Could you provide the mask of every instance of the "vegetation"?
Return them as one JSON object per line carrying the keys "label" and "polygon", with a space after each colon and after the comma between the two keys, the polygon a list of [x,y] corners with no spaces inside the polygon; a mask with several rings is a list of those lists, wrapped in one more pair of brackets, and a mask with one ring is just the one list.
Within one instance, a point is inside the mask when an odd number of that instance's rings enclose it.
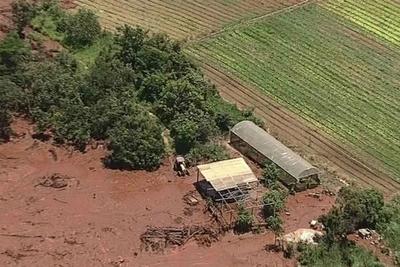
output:
{"label": "vegetation", "polygon": [[397,25],[400,23],[400,17],[395,15],[400,13],[400,6],[397,2],[388,0],[382,0],[376,1],[372,0],[358,1],[346,1],[332,0],[324,2],[324,7],[349,20],[361,27],[378,38],[398,46],[400,45],[400,31]]}
{"label": "vegetation", "polygon": [[264,165],[262,176],[262,180],[266,187],[271,188],[275,187],[278,181],[280,173],[279,172],[279,167],[275,164],[272,162]]}
{"label": "vegetation", "polygon": [[365,228],[376,229],[377,225],[382,219],[382,210],[384,206],[384,202],[382,194],[373,189],[364,189],[362,190],[355,187],[345,187],[340,190],[338,196],[337,205],[326,215],[321,216],[320,220],[324,225],[326,229],[326,233],[325,237],[328,244],[332,244],[336,241],[344,240],[347,238],[347,234],[361,228]]}
{"label": "vegetation", "polygon": [[17,32],[21,38],[22,36],[23,38],[23,32],[26,26],[29,24],[35,13],[35,9],[34,7],[29,1],[25,0],[18,0],[12,3],[12,14],[13,14],[12,18],[14,23],[16,27]]}
{"label": "vegetation", "polygon": [[[399,4],[388,0],[359,2],[361,1],[338,1],[332,0],[326,5],[311,4],[291,12],[268,17],[257,22],[234,27],[212,38],[194,45],[187,50],[189,54],[203,61],[226,70],[258,88],[326,132],[360,150],[361,154],[368,154],[381,161],[385,168],[400,178],[400,147],[392,145],[399,142],[400,128],[396,127],[400,113],[398,106],[400,95],[398,88],[399,79],[397,66],[400,61],[400,52],[392,44],[384,41],[371,39],[363,28],[331,12],[334,5],[336,11],[347,16],[354,16],[360,23],[381,35],[390,34],[392,39],[399,39],[399,28],[393,24],[389,27],[383,26],[399,20],[395,15]],[[371,13],[379,15],[379,20],[367,18]]]}
{"label": "vegetation", "polygon": [[101,27],[98,21],[96,16],[91,10],[80,9],[76,14],[68,16],[65,20],[63,27],[65,31],[65,42],[69,45],[75,47],[82,47],[90,45],[94,43],[99,37],[101,33]]}
{"label": "vegetation", "polygon": [[122,23],[134,26],[138,25],[159,32],[164,32],[173,38],[181,40],[186,39],[191,39],[206,34],[223,26],[238,22],[245,18],[265,14],[284,7],[293,4],[293,0],[277,0],[266,3],[252,0],[188,0],[179,2],[173,1],[162,1],[158,0],[153,2],[138,0],[131,0],[128,2],[121,0],[117,0],[112,2],[103,0],[99,1],[83,0],[75,1],[84,8],[89,8],[97,12],[106,28],[116,28]]}
{"label": "vegetation", "polygon": [[265,218],[267,218],[271,216],[278,216],[280,211],[284,208],[285,202],[287,196],[286,193],[279,189],[271,189],[271,190],[265,193],[263,197],[264,209],[264,214]]}
{"label": "vegetation", "polygon": [[400,196],[397,196],[388,203],[387,203],[383,209],[378,223],[377,228],[379,232],[383,237],[389,247],[393,250],[397,263],[400,264]]}
{"label": "vegetation", "polygon": [[[347,239],[347,234],[361,228],[365,228],[376,229],[378,224],[385,221],[382,211],[384,204],[382,195],[375,190],[346,187],[341,189],[339,193],[336,205],[327,215],[324,215],[319,219],[323,224],[325,228],[325,234],[320,241],[319,246],[304,245],[299,247],[300,254],[299,263],[305,266],[383,266],[372,254],[357,246],[352,242]],[[392,214],[387,210],[387,214]],[[386,218],[393,216],[389,215]]]}
{"label": "vegetation", "polygon": [[239,233],[244,233],[250,231],[253,223],[253,218],[250,212],[241,205],[238,210],[238,216],[237,220],[235,224],[235,231]]}
{"label": "vegetation", "polygon": [[[214,145],[214,140],[227,132],[232,125],[243,119],[255,119],[249,111],[242,112],[222,100],[213,86],[206,82],[198,68],[183,54],[181,44],[161,34],[152,34],[141,28],[121,27],[116,34],[106,34],[109,45],[96,48],[94,53],[88,53],[89,60],[95,63],[82,73],[76,57],[81,51],[77,47],[87,46],[88,51],[97,43],[101,30],[94,14],[89,11],[82,10],[74,15],[66,15],[54,2],[48,1],[34,7],[36,16],[34,20],[42,31],[52,36],[61,36],[63,41],[67,45],[67,49],[54,58],[47,58],[41,54],[31,56],[23,40],[16,34],[11,34],[0,43],[0,54],[2,73],[1,91],[7,92],[0,96],[0,103],[10,103],[0,109],[1,127],[1,135],[6,139],[9,134],[10,112],[24,113],[35,121],[38,133],[51,132],[55,142],[74,146],[82,151],[90,140],[106,140],[111,153],[104,162],[111,167],[141,169],[153,169],[159,167],[165,152],[162,134],[165,128],[170,130],[176,152],[191,155],[193,160],[224,158],[226,154],[221,147]],[[46,13],[50,21],[41,24],[39,17],[47,18]],[[67,51],[69,46],[73,53]]]}
{"label": "vegetation", "polygon": [[329,247],[324,243],[317,246],[307,245],[303,245],[298,247],[299,251],[301,252],[301,256],[299,258],[299,262],[301,266],[324,267],[347,267],[352,266],[375,267],[383,267],[384,265],[380,263],[376,257],[375,257],[369,252],[362,248],[358,247],[352,243],[348,242],[349,243],[336,243]]}

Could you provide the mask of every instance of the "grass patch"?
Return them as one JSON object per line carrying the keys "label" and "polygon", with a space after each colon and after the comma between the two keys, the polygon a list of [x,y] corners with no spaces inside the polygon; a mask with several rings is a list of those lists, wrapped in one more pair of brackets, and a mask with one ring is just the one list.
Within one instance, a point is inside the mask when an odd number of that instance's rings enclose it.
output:
{"label": "grass patch", "polygon": [[76,58],[80,65],[83,69],[87,69],[93,64],[94,64],[96,58],[103,49],[109,45],[112,44],[112,35],[108,33],[104,33],[103,35],[90,46],[83,48],[75,50],[73,52],[74,57]]}

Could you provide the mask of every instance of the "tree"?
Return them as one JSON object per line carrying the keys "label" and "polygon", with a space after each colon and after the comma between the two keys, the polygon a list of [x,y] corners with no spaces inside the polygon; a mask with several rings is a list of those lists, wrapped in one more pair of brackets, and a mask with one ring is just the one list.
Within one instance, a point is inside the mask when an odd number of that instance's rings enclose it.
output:
{"label": "tree", "polygon": [[190,112],[194,112],[194,113],[198,110],[205,111],[204,101],[204,97],[201,91],[200,91],[186,80],[173,80],[168,82],[165,89],[160,96],[158,100],[155,104],[155,110],[160,119],[167,124],[168,124],[180,114],[184,114]]}
{"label": "tree", "polygon": [[65,26],[65,42],[73,47],[78,48],[90,45],[97,40],[101,33],[101,27],[96,15],[92,11],[84,9],[79,9],[79,11],[75,14],[66,19]]}
{"label": "tree", "polygon": [[253,223],[253,218],[250,212],[242,205],[240,205],[238,209],[238,217],[236,222],[235,223],[235,231],[237,231],[239,233],[244,233],[250,231]]}
{"label": "tree", "polygon": [[122,117],[116,124],[114,128],[109,131],[110,141],[109,148],[112,152],[106,162],[108,166],[129,169],[145,169],[150,170],[158,167],[161,162],[164,152],[164,146],[162,136],[162,130],[158,121],[155,117],[151,115],[145,110],[141,106],[137,105],[129,114]]}
{"label": "tree", "polygon": [[345,187],[340,190],[338,197],[338,203],[340,208],[343,212],[344,216],[349,228],[349,231],[353,231],[360,228],[370,228],[375,229],[376,226],[380,219],[382,209],[384,205],[384,201],[383,194],[374,189],[362,189],[350,187]]}
{"label": "tree", "polygon": [[13,2],[11,6],[12,6],[12,10],[13,20],[16,26],[18,35],[22,38],[24,37],[23,32],[24,28],[28,25],[35,14],[35,9],[34,5],[29,2],[25,0],[18,0],[14,2]]}

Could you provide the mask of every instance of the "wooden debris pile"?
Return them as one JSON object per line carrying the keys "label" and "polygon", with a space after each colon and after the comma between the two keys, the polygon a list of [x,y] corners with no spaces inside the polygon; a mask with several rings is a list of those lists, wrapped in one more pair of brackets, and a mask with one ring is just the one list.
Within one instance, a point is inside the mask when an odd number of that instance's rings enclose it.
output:
{"label": "wooden debris pile", "polygon": [[156,252],[163,251],[165,248],[177,246],[181,246],[187,243],[190,239],[195,239],[198,243],[200,245],[210,246],[212,242],[219,241],[220,231],[212,228],[208,226],[185,226],[183,227],[149,227],[146,232],[142,234],[140,238],[142,243],[142,249],[149,251]]}
{"label": "wooden debris pile", "polygon": [[55,173],[48,176],[44,176],[40,178],[38,182],[35,186],[40,186],[58,189],[62,189],[68,186],[70,186],[75,185],[75,186],[79,185],[79,181],[75,178],[64,175],[57,173]]}

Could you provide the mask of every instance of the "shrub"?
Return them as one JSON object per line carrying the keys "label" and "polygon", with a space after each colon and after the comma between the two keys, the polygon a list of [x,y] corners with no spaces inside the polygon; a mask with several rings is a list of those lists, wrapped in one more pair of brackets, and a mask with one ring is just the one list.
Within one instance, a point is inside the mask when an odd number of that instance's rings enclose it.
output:
{"label": "shrub", "polygon": [[101,32],[101,27],[98,21],[97,17],[91,10],[80,9],[75,15],[71,15],[65,22],[65,42],[69,45],[73,46],[74,48],[78,48],[90,45],[100,36]]}
{"label": "shrub", "polygon": [[12,3],[12,8],[13,22],[15,23],[18,35],[23,38],[23,31],[24,29],[29,23],[34,16],[35,12],[35,7],[29,2],[25,0],[18,0]]}
{"label": "shrub", "polygon": [[286,195],[285,193],[278,189],[272,189],[264,194],[263,199],[264,208],[263,209],[266,220],[269,216],[276,216],[276,213],[280,211],[284,208],[285,203]]}
{"label": "shrub", "polygon": [[238,211],[238,217],[236,222],[235,223],[235,231],[239,233],[244,233],[250,231],[253,223],[253,218],[250,212],[243,207],[245,206],[240,205]]}
{"label": "shrub", "polygon": [[375,257],[369,252],[362,248],[355,246],[353,243],[347,242],[340,244],[335,244],[332,246],[327,246],[323,243],[316,246],[312,245],[302,245],[301,250],[301,254],[299,258],[299,263],[303,266],[322,267],[329,266],[342,267],[353,266],[376,267],[383,267],[384,265],[380,263],[376,257]]}
{"label": "shrub", "polygon": [[186,157],[190,165],[195,165],[200,161],[211,162],[224,160],[229,159],[229,156],[226,151],[224,147],[218,145],[213,143],[208,143],[210,144],[198,145],[197,145],[190,150]]}
{"label": "shrub", "polygon": [[264,168],[263,169],[262,180],[266,186],[270,188],[274,186],[277,182],[279,177],[279,168],[273,163],[269,163],[271,164],[265,164]]}
{"label": "shrub", "polygon": [[2,74],[6,73],[10,73],[14,72],[16,67],[25,59],[25,57],[29,55],[29,50],[22,39],[18,35],[16,32],[10,32],[0,43],[0,64],[3,65],[4,70],[2,70]]}

